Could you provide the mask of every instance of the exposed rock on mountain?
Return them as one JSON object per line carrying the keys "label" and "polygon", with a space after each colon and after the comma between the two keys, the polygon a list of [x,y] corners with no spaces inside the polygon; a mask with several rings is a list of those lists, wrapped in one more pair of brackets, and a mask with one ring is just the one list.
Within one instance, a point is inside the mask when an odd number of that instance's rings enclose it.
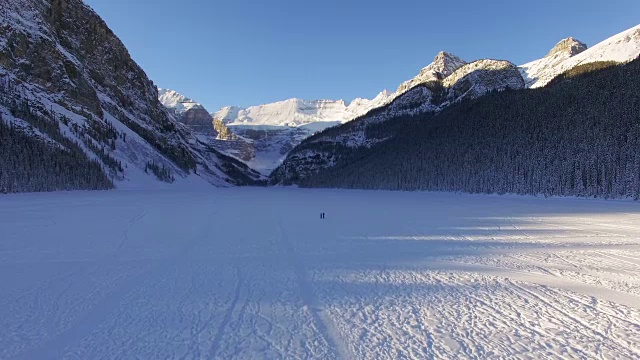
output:
{"label": "exposed rock on mountain", "polygon": [[489,60],[480,60],[462,66],[442,80],[433,80],[423,83],[400,95],[389,104],[338,128],[331,129],[309,138],[291,152],[283,164],[273,172],[272,181],[276,183],[292,183],[303,180],[325,168],[334,166],[340,162],[342,157],[350,153],[345,148],[356,149],[362,147],[370,147],[393,138],[402,130],[384,126],[386,131],[374,130],[383,126],[378,124],[403,116],[417,116],[421,114],[437,112],[455,103],[465,100],[475,99],[490,92],[524,88],[524,81],[516,66],[507,61]]}
{"label": "exposed rock on mountain", "polygon": [[396,93],[398,95],[402,94],[411,89],[421,84],[428,82],[441,80],[448,77],[461,67],[467,63],[455,55],[445,52],[440,52],[431,64],[421,70],[421,72],[416,77],[401,84]]}
{"label": "exposed rock on mountain", "polygon": [[238,136],[232,132],[229,128],[223,121],[218,119],[213,119],[213,128],[216,134],[216,139],[218,140],[231,141],[238,140]]}
{"label": "exposed rock on mountain", "polygon": [[[189,129],[176,121],[159,102],[157,89],[144,72],[131,58],[127,50],[99,16],[80,0],[5,0],[0,3],[0,64],[0,76],[3,87],[3,99],[0,108],[4,120],[27,135],[39,133],[48,134],[50,146],[61,146],[98,162],[109,178],[119,187],[147,187],[162,182],[208,182],[222,186],[244,182],[227,174],[225,169],[245,166],[198,142]],[[245,169],[238,179],[258,178],[251,170]],[[67,140],[78,145],[74,150],[64,144]],[[19,109],[28,103],[29,114]],[[18,152],[7,156],[21,156]]]}
{"label": "exposed rock on mountain", "polygon": [[407,130],[398,124],[385,124],[389,121],[405,117],[420,117],[427,121],[430,114],[435,114],[456,103],[479,98],[488,93],[521,89],[527,87],[540,87],[548,84],[554,79],[565,79],[619,63],[626,63],[640,56],[640,25],[608,39],[588,50],[585,44],[571,38],[562,40],[544,58],[524,65],[519,68],[507,61],[481,60],[469,64],[450,54],[442,53],[415,78],[402,85],[389,103],[351,122],[310,137],[289,153],[287,159],[271,175],[272,183],[305,183],[305,179],[312,178],[318,173],[335,167],[354,154],[363,154],[362,149],[378,147],[380,143],[392,140]]}
{"label": "exposed rock on mountain", "polygon": [[574,56],[588,49],[587,45],[573,38],[574,37],[570,37],[560,41],[547,55],[546,57],[553,57],[559,54],[566,55],[570,57]]}
{"label": "exposed rock on mountain", "polygon": [[188,126],[197,134],[207,136],[211,136],[219,140],[229,141],[239,139],[225,124],[223,120],[214,119],[210,113],[200,104],[193,100],[181,94],[174,90],[166,89],[159,89],[159,100],[165,107],[171,111],[180,122]]}
{"label": "exposed rock on mountain", "polygon": [[[217,135],[217,140],[226,140],[226,143],[216,142],[212,145],[217,149],[245,161],[249,166],[263,174],[267,175],[279,165],[289,151],[306,138],[321,130],[349,121],[389,102],[394,93],[383,91],[372,100],[359,98],[348,104],[342,100],[309,100],[293,99],[246,108],[234,107],[225,107],[212,114]],[[168,108],[179,110],[183,103],[195,102],[173,91],[171,99],[161,99]]]}
{"label": "exposed rock on mountain", "polygon": [[536,88],[545,86],[556,77],[578,66],[596,62],[608,62],[625,63],[637,58],[640,53],[640,25],[611,37],[587,50],[587,45],[572,38],[564,39],[553,48],[546,57],[520,66],[521,71],[525,79],[527,87]]}
{"label": "exposed rock on mountain", "polygon": [[[403,190],[458,191],[477,193],[513,193],[533,195],[573,196],[640,199],[640,127],[638,123],[640,87],[640,59],[631,63],[603,68],[589,66],[541,89],[498,92],[473,100],[457,103],[440,112],[424,113],[414,116],[397,116],[368,129],[371,133],[394,134],[392,138],[369,147],[348,148],[327,143],[304,143],[293,151],[277,174],[300,186]],[[312,167],[322,161],[331,162],[332,166]],[[318,157],[312,162],[306,157]]]}

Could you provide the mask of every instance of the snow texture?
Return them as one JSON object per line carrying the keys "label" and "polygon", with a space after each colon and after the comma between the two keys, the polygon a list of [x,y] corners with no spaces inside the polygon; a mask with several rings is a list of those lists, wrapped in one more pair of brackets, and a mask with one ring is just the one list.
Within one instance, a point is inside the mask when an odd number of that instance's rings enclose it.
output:
{"label": "snow texture", "polygon": [[8,195],[0,199],[0,358],[37,359],[167,358],[264,359],[406,359],[545,358],[549,359],[640,358],[640,211],[636,202],[420,193],[407,193],[245,188],[197,192],[119,191]]}

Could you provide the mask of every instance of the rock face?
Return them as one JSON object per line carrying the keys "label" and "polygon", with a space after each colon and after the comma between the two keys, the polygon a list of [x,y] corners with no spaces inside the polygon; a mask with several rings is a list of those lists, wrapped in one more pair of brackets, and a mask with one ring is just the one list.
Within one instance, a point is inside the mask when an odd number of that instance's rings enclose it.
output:
{"label": "rock face", "polygon": [[[152,186],[158,180],[176,182],[195,177],[222,186],[258,178],[249,170],[236,171],[236,167],[244,167],[197,140],[189,128],[179,123],[158,101],[158,90],[142,70],[131,58],[126,48],[95,12],[80,0],[3,0],[0,4],[0,56],[0,75],[5,85],[5,95],[10,92],[12,101],[28,101],[31,108],[48,118],[55,119],[60,133],[79,144],[88,157],[97,159],[118,187]],[[11,121],[18,124],[34,125],[25,118],[15,117]],[[11,113],[10,105],[5,102],[1,108],[3,113]],[[162,176],[150,171],[150,165],[161,170]],[[234,176],[228,175],[228,169],[233,169]]]}
{"label": "rock face", "polygon": [[564,62],[578,54],[588,49],[587,45],[573,38],[568,38],[561,41],[542,59],[531,62],[520,67],[522,75],[528,87],[538,87],[543,86],[558,75],[560,70],[556,70],[561,67]]}
{"label": "rock face", "polygon": [[502,91],[508,89],[515,90],[525,88],[525,83],[517,67],[510,62],[506,61],[485,59],[468,64],[460,68],[450,76],[444,79],[442,83],[444,87],[448,89],[444,106],[460,101],[477,98],[493,91]]}
{"label": "rock face", "polygon": [[208,112],[203,108],[196,108],[194,107],[184,112],[182,116],[178,118],[180,122],[188,126],[194,130],[194,132],[216,136],[217,133],[213,125],[213,120]]}
{"label": "rock face", "polygon": [[216,136],[217,140],[230,141],[239,140],[238,136],[231,131],[222,120],[217,119],[213,119],[213,128],[217,135]]}
{"label": "rock face", "polygon": [[169,111],[173,112],[178,121],[190,127],[196,134],[207,136],[211,136],[218,140],[224,140],[226,141],[237,140],[238,138],[225,124],[222,120],[214,118],[202,105],[191,99],[181,94],[174,90],[166,89],[159,89],[159,100]]}
{"label": "rock face", "polygon": [[459,68],[466,64],[465,61],[454,55],[443,51],[439,53],[431,64],[421,70],[421,73],[412,79],[407,81],[400,85],[396,93],[399,95],[402,94],[418,85],[433,81],[437,81],[446,78],[455,72]]}
{"label": "rock face", "polygon": [[226,124],[222,119],[216,119],[200,104],[174,90],[166,89],[160,89],[159,94],[159,99],[164,106],[182,123],[189,127],[197,137],[199,141],[216,150],[226,155],[239,160],[246,164],[255,157],[256,152],[254,146],[253,141],[236,135]]}
{"label": "rock face", "polygon": [[558,54],[564,54],[570,57],[574,56],[588,49],[587,45],[572,37],[570,37],[560,41],[547,55],[546,57],[552,57]]}

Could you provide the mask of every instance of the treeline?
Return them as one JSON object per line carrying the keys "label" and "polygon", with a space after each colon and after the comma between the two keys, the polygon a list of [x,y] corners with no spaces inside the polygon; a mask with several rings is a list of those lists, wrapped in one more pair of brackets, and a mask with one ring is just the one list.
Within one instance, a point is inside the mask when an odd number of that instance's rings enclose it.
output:
{"label": "treeline", "polygon": [[[73,125],[65,116],[58,117],[48,110],[30,103],[13,83],[6,78],[0,80],[0,105],[9,110],[12,116],[25,122],[26,127],[16,127],[11,123],[5,122],[0,114],[0,193],[23,192],[34,192],[64,190],[98,190],[114,188],[114,184],[98,161],[89,159],[79,144],[64,135],[60,129],[60,124]],[[87,129],[71,125],[71,130],[83,141],[83,145],[92,148],[107,167],[117,176],[117,171],[123,172],[119,161],[110,156],[104,146],[98,146],[87,134]],[[111,134],[114,129],[107,126]]]}
{"label": "treeline", "polygon": [[[299,181],[301,186],[374,189],[456,191],[479,193],[509,193],[543,195],[560,195],[615,198],[624,197],[640,198],[640,60],[628,64],[602,69],[602,64],[581,68],[563,76],[545,89],[505,91],[455,105],[439,113],[390,119],[372,131],[382,131],[392,127],[396,130],[392,139],[371,148],[360,148],[338,156],[338,164]],[[343,147],[335,147],[336,151],[343,151]]]}
{"label": "treeline", "polygon": [[68,149],[49,145],[42,140],[26,134],[21,129],[16,129],[0,119],[0,192],[4,193],[23,192],[35,192],[65,190],[97,190],[113,188],[113,183],[104,173],[101,166],[98,162],[89,160],[82,150],[76,145]]}
{"label": "treeline", "polygon": [[168,168],[163,164],[157,164],[154,160],[146,162],[148,163],[145,166],[145,172],[147,173],[151,172],[161,181],[169,183],[173,183],[175,180],[175,178],[169,168]]}

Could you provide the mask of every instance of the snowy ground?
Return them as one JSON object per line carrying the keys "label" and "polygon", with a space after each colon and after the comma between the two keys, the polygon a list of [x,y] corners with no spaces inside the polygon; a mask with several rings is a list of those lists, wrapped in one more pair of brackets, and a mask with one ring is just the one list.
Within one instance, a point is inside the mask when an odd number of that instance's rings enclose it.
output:
{"label": "snowy ground", "polygon": [[[36,359],[167,358],[198,359],[261,358],[318,359],[438,358],[640,358],[640,206],[637,202],[416,193],[365,192],[277,189],[228,189],[202,193],[174,192],[110,192],[35,194],[0,196],[0,359]],[[319,220],[320,211],[326,212],[327,220]]]}

